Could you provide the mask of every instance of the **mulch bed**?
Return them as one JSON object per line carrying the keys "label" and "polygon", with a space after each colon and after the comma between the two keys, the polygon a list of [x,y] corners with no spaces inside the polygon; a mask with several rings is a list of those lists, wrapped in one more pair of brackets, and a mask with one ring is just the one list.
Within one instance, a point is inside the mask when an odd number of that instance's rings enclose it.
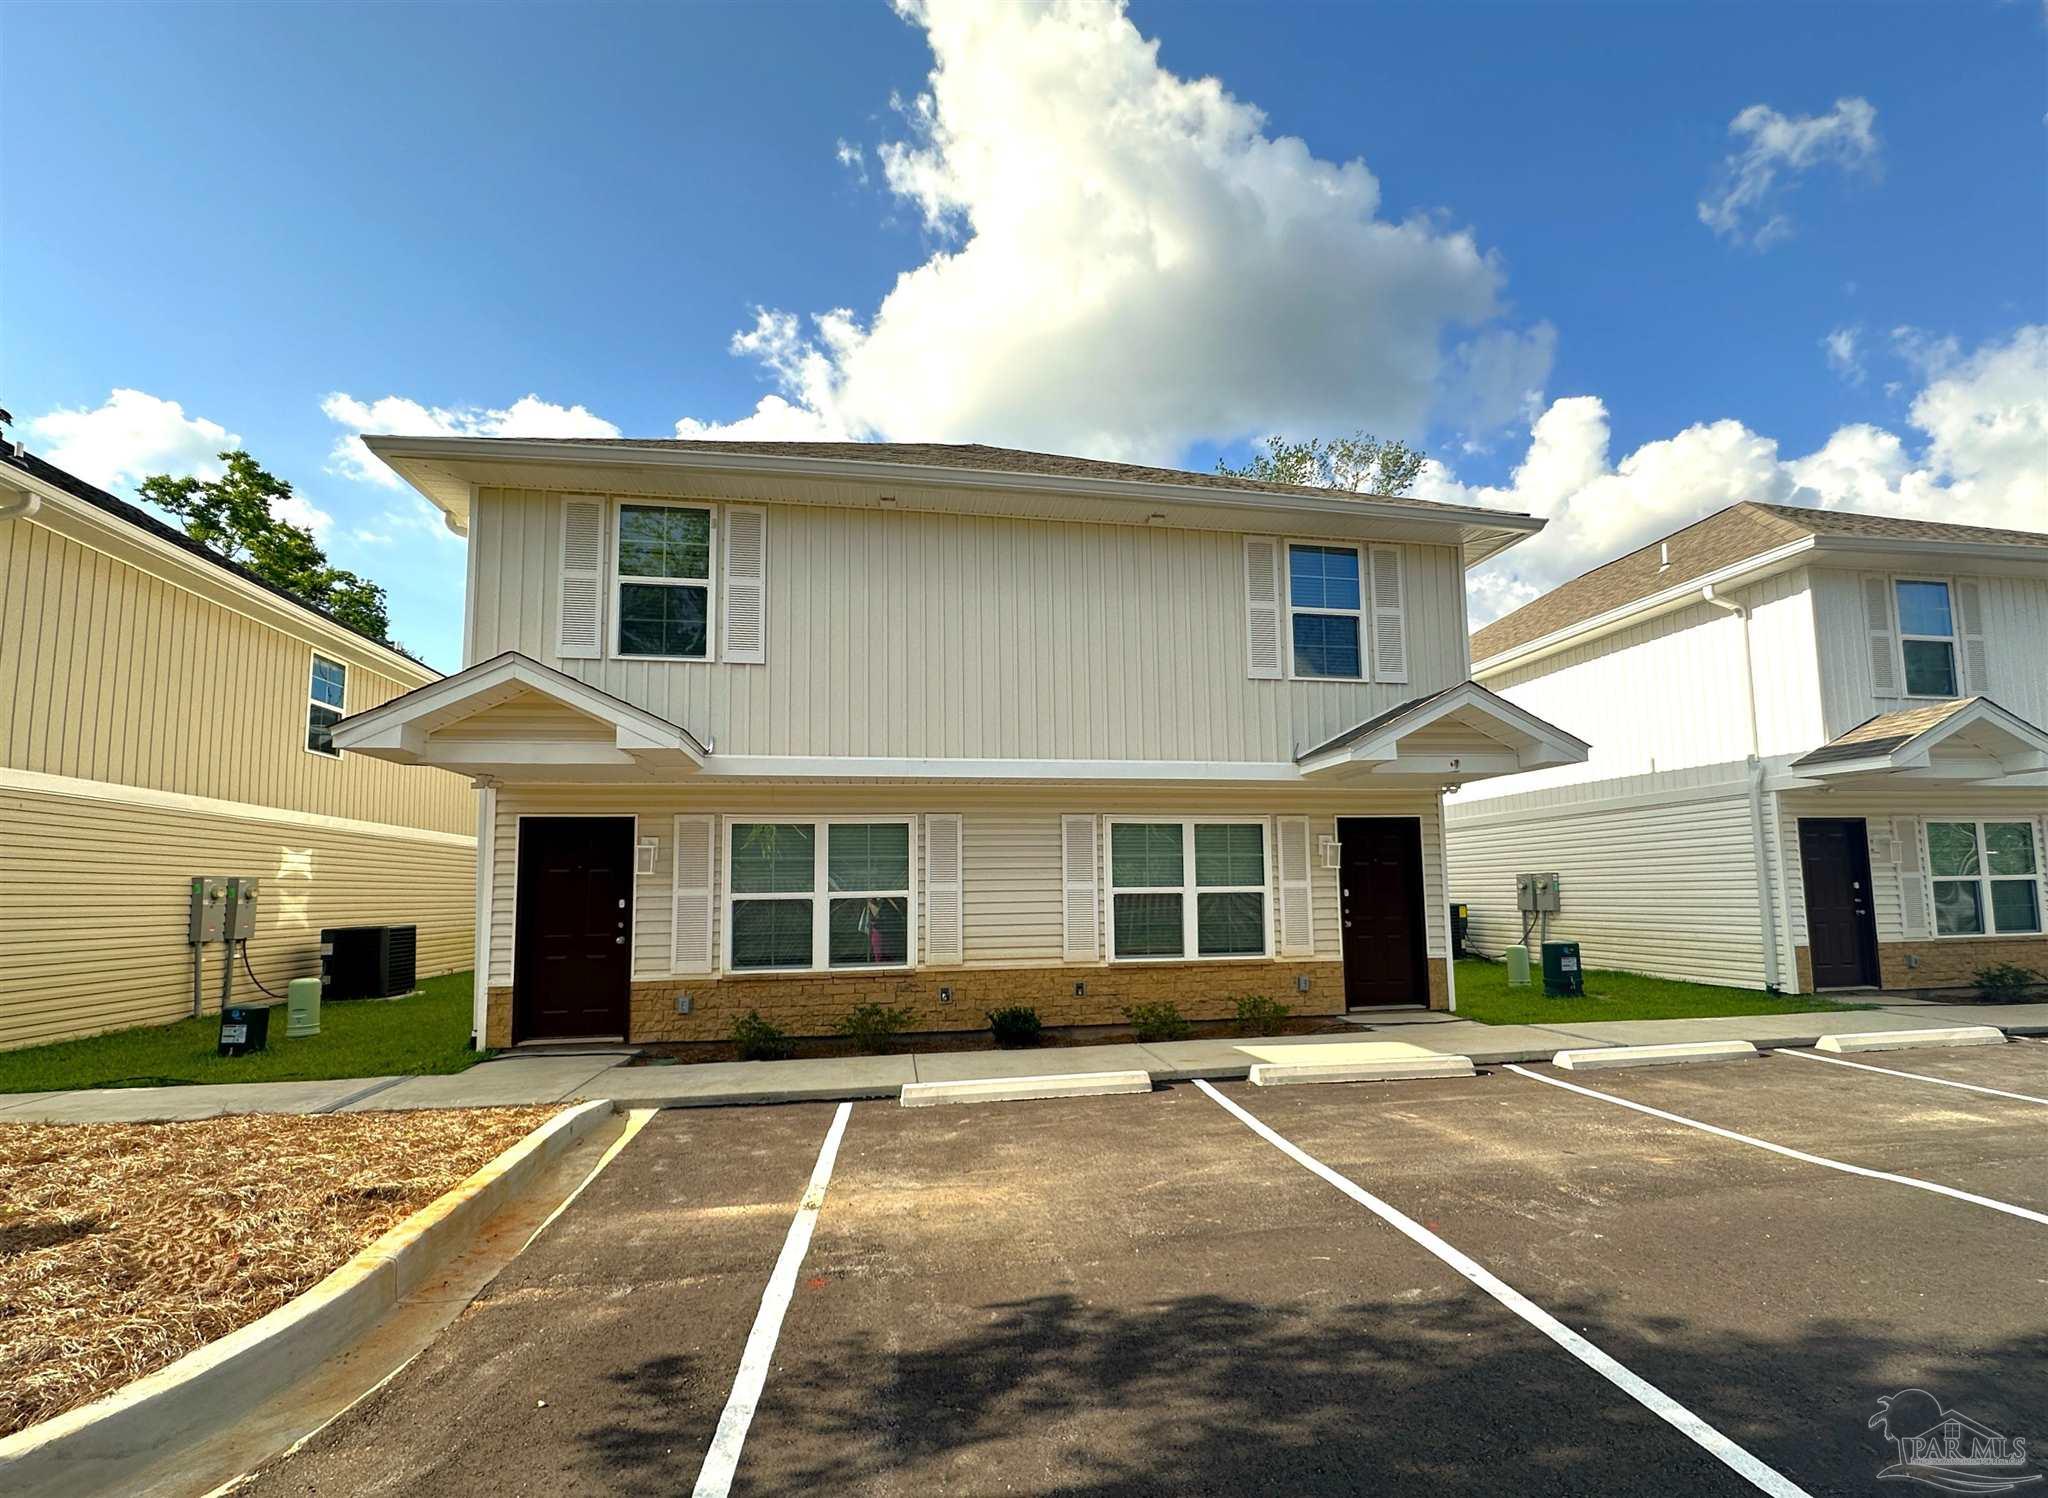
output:
{"label": "mulch bed", "polygon": [[[683,1043],[635,1042],[642,1053],[628,1065],[688,1064],[740,1060],[734,1044],[722,1041]],[[879,1054],[981,1051],[998,1049],[988,1030],[903,1035]],[[1037,1048],[1048,1049],[1128,1043],[1134,1036],[1127,1026],[1106,1026],[1044,1032]],[[842,1058],[879,1053],[844,1037],[794,1038],[792,1059]],[[1259,1036],[1359,1033],[1359,1027],[1330,1017],[1296,1016],[1258,1030]],[[1234,1020],[1192,1022],[1191,1039],[1240,1038],[1240,1032]]]}
{"label": "mulch bed", "polygon": [[313,1116],[246,1115],[186,1123],[0,1126],[0,1416],[2,1436],[104,1395],[268,1313],[315,1284],[397,1223],[451,1188],[559,1110],[542,1107]]}

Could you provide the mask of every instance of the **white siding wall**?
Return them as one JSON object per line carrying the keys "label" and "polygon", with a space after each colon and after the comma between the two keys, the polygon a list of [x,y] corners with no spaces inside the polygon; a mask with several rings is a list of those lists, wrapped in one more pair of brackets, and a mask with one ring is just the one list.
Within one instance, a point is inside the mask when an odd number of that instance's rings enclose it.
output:
{"label": "white siding wall", "polygon": [[472,659],[516,649],[713,739],[720,754],[1280,761],[1392,705],[1465,679],[1464,576],[1452,548],[1405,547],[1410,655],[1407,684],[1253,681],[1246,674],[1243,538],[1233,533],[774,504],[770,507],[766,665],[558,659],[553,655],[559,499],[540,492],[483,490],[473,511],[471,565],[479,571]]}
{"label": "white siding wall", "polygon": [[1587,966],[1750,987],[1764,986],[1763,943],[1746,771],[1739,763],[1555,789],[1501,800],[1467,803],[1463,793],[1446,808],[1449,896],[1470,905],[1470,945],[1489,956],[1521,938],[1514,876],[1525,871],[1559,873],[1562,908],[1549,924],[1552,940],[1579,940]]}
{"label": "white siding wall", "polygon": [[[1489,674],[1482,683],[1519,705],[1589,742],[1592,751],[1585,763],[1474,784],[1461,793],[1460,802],[1519,796],[1538,789],[1726,763],[1745,758],[1750,751],[1741,619],[1703,601],[1532,664]],[[1763,756],[1803,751],[1823,742],[1816,685],[1817,672],[1812,614],[1804,571],[1773,577],[1728,596],[1752,609],[1751,646]]]}
{"label": "white siding wall", "polygon": [[[2039,577],[1979,577],[1991,681],[1964,684],[1969,695],[1985,695],[2034,724],[2048,724],[2048,563]],[[1818,568],[1813,570],[1815,607],[1819,625],[1822,699],[1827,736],[1833,737],[1875,715],[1912,706],[1915,700],[1874,695],[1860,586],[1861,572]],[[1954,576],[1940,570],[1908,571],[1908,575],[1933,577]]]}
{"label": "white siding wall", "polygon": [[[674,815],[685,813],[782,817],[940,812],[964,814],[964,937],[967,966],[1061,965],[1062,961],[1060,819],[1063,813],[1191,815],[1311,816],[1311,839],[1334,835],[1337,816],[1416,816],[1421,819],[1428,954],[1440,958],[1448,950],[1441,838],[1434,793],[1281,795],[1237,790],[1006,790],[986,786],[889,788],[869,784],[822,788],[721,788],[714,803],[702,792],[656,787],[501,789],[493,870],[491,983],[510,984],[515,923],[517,826],[521,814],[637,815],[639,835],[659,838],[656,872],[636,880],[633,976],[640,980],[669,976]],[[1342,952],[1336,874],[1318,862],[1311,873],[1316,954],[1333,960]]]}

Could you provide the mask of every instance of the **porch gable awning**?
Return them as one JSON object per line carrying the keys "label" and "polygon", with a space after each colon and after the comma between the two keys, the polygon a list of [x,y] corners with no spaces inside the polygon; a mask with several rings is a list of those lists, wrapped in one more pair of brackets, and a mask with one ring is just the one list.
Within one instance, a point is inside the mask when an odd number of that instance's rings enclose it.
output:
{"label": "porch gable awning", "polygon": [[1296,755],[1296,764],[1305,780],[1343,782],[1371,775],[1425,775],[1449,784],[1585,762],[1590,748],[1584,741],[1472,681],[1404,702]]}
{"label": "porch gable awning", "polygon": [[472,776],[519,780],[630,780],[693,774],[702,769],[711,750],[685,728],[516,652],[508,652],[337,722],[332,730],[334,744],[345,751],[402,764],[433,766]]}
{"label": "porch gable awning", "polygon": [[2016,715],[1987,697],[1973,696],[1877,715],[1790,763],[1789,770],[1797,775],[1823,781],[1877,775],[1987,783],[1995,783],[2048,772],[2048,731]]}

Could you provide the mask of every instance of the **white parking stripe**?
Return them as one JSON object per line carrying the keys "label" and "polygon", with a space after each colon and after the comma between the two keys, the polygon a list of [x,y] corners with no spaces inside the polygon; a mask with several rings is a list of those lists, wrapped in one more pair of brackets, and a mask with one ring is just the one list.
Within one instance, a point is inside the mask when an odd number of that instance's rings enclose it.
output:
{"label": "white parking stripe", "polygon": [[1547,1337],[1765,1493],[1785,1498],[1809,1498],[1806,1491],[1560,1322],[1457,1248],[1289,1141],[1203,1080],[1194,1085],[1285,1155],[1365,1207],[1543,1333]]}
{"label": "white parking stripe", "polygon": [[1957,1199],[2048,1226],[2048,1214],[1929,1181],[1865,1167],[1805,1152],[1555,1078],[1529,1071],[1511,1063],[1503,1069],[1526,1078],[1801,1161],[1868,1178],[1883,1180]]}
{"label": "white parking stripe", "polygon": [[1781,1049],[1772,1052],[1773,1055],[1788,1055],[1937,1085],[1941,1085],[2048,1107],[2048,1099],[1969,1083],[1852,1061],[1803,1049]]}
{"label": "white parking stripe", "polygon": [[809,1182],[767,1286],[740,1363],[733,1390],[724,1409],[693,1492],[695,1498],[724,1498],[730,1489],[744,1441],[764,1385],[786,1311],[822,1205],[852,1104],[841,1102],[828,1131]]}

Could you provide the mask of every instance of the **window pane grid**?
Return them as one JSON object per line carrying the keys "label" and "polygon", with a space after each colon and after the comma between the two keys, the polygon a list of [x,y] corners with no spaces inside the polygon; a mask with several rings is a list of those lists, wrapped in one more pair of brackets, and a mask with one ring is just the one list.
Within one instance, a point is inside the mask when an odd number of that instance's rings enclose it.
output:
{"label": "window pane grid", "polygon": [[1363,626],[1360,552],[1353,547],[1288,544],[1288,596],[1292,675],[1307,678],[1363,678]]}
{"label": "window pane grid", "polygon": [[1952,697],[1957,694],[1953,615],[1948,585],[1944,582],[1901,580],[1894,583],[1899,625],[1906,694],[1919,697]]}
{"label": "window pane grid", "polygon": [[912,965],[911,827],[905,820],[869,822],[730,823],[726,903],[731,934],[730,965],[734,970],[782,969],[810,971],[856,967],[905,967]]}
{"label": "window pane grid", "polygon": [[1926,825],[1936,936],[1978,936],[1990,934],[2035,934],[2042,930],[2041,896],[2033,826],[2030,822],[1931,822]]}
{"label": "window pane grid", "polygon": [[1111,956],[1118,960],[1268,956],[1265,823],[1261,822],[1129,822],[1113,820],[1110,825],[1110,896]]}
{"label": "window pane grid", "polygon": [[340,752],[332,743],[331,728],[343,717],[346,691],[346,665],[315,655],[312,660],[308,692],[308,708],[305,746],[308,750],[329,757],[340,757]]}

